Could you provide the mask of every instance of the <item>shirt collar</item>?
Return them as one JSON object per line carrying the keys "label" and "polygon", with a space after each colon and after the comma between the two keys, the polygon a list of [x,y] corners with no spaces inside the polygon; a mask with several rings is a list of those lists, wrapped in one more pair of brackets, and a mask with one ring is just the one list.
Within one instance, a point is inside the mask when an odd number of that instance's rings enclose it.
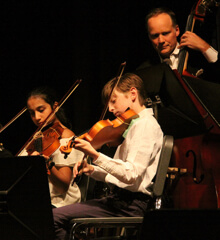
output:
{"label": "shirt collar", "polygon": [[153,115],[153,109],[151,108],[146,108],[144,109],[140,112],[138,114],[139,117],[131,120],[131,121],[128,127],[124,132],[122,136],[124,137],[122,138],[126,138],[128,132],[133,124],[141,118],[142,118],[147,115]]}
{"label": "shirt collar", "polygon": [[152,108],[146,108],[144,109],[140,112],[138,114],[140,118],[141,118],[147,115],[154,115],[153,110]]}
{"label": "shirt collar", "polygon": [[171,55],[178,56],[178,55],[180,51],[179,47],[178,49],[179,43],[177,41],[177,44],[174,50]]}
{"label": "shirt collar", "polygon": [[180,49],[178,48],[179,44],[177,41],[177,44],[173,52],[171,53],[170,58],[167,58],[164,59],[159,55],[161,62],[164,62],[165,61],[166,63],[167,59],[169,59],[173,56],[176,56],[174,57],[178,56]]}

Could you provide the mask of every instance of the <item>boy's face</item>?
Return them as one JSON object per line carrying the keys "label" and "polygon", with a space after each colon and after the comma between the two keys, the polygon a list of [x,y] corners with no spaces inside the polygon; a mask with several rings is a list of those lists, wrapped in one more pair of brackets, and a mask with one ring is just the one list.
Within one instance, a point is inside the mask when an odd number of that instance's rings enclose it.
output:
{"label": "boy's face", "polygon": [[132,101],[130,92],[126,93],[123,93],[115,89],[112,95],[108,105],[109,109],[110,113],[111,112],[117,117],[123,113],[129,108],[131,107]]}
{"label": "boy's face", "polygon": [[173,23],[171,17],[167,14],[166,13],[162,13],[149,19],[148,22],[148,35],[151,42],[153,46],[163,59],[164,58],[169,58],[170,55],[174,50],[177,44],[177,36],[179,35],[180,31],[178,26],[177,24],[174,28]]}

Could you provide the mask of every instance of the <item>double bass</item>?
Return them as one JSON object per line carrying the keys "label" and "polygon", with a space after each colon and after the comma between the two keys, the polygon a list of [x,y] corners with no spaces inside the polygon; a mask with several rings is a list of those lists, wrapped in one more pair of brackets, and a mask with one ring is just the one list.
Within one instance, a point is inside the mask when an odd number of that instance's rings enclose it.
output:
{"label": "double bass", "polygon": [[[220,125],[218,121],[207,106],[194,89],[191,83],[198,81],[202,86],[207,86],[211,85],[214,89],[216,85],[216,92],[219,91],[219,84],[206,83],[202,80],[190,74],[187,70],[187,62],[189,57],[189,53],[187,50],[183,50],[180,54],[180,61],[178,70],[173,70],[179,82],[184,90],[187,94],[203,120],[205,127],[205,131],[199,135],[191,136],[185,138],[175,139],[170,171],[174,179],[172,182],[172,196],[175,208],[193,208],[214,209],[220,207],[220,129]],[[187,31],[193,31],[197,21],[204,21],[206,11],[210,11],[208,6],[214,4],[219,5],[214,1],[202,1],[200,0],[189,16],[186,28]]]}

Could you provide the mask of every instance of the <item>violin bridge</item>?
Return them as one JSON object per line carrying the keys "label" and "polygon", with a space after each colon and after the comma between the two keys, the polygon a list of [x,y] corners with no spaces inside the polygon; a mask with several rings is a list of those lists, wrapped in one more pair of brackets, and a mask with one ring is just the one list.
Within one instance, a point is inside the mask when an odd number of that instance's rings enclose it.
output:
{"label": "violin bridge", "polygon": [[38,133],[37,131],[33,137],[33,139],[42,138],[43,136],[43,134],[40,130]]}

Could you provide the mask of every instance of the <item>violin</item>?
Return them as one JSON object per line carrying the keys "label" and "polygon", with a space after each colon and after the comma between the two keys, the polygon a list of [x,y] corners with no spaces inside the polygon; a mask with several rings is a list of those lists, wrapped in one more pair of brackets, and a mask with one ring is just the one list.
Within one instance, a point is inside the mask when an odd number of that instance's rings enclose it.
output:
{"label": "violin", "polygon": [[[47,127],[48,128],[44,131],[41,131],[36,134],[33,141],[30,143],[26,149],[26,150],[29,156],[30,155],[35,151],[39,152],[42,156],[42,154],[49,157],[58,149],[60,145],[60,141],[59,140],[61,137],[64,129],[61,127],[59,123],[56,123],[51,126]],[[50,171],[55,164],[52,162],[52,158],[48,158],[50,159],[46,160],[47,174],[50,175]]]}
{"label": "violin", "polygon": [[59,140],[61,137],[64,129],[61,127],[59,123],[56,123],[51,126],[48,126],[46,130],[38,132],[34,139],[31,143],[26,149],[26,150],[28,153],[28,155],[30,155],[35,151],[36,151],[47,156],[50,156],[59,148],[60,144]]}
{"label": "violin", "polygon": [[[119,116],[113,120],[111,122],[109,119],[105,120],[101,120],[94,124],[92,128],[87,132],[79,136],[80,139],[83,139],[91,143],[92,146],[96,149],[102,148],[101,147],[105,144],[110,147],[114,147],[119,145],[121,143],[122,139],[122,135],[129,125],[132,120],[139,117],[139,115],[131,109],[129,109]],[[66,146],[62,146],[60,147],[60,151],[65,154],[66,157],[71,151],[74,146],[74,141],[77,136],[74,136],[69,142]]]}

